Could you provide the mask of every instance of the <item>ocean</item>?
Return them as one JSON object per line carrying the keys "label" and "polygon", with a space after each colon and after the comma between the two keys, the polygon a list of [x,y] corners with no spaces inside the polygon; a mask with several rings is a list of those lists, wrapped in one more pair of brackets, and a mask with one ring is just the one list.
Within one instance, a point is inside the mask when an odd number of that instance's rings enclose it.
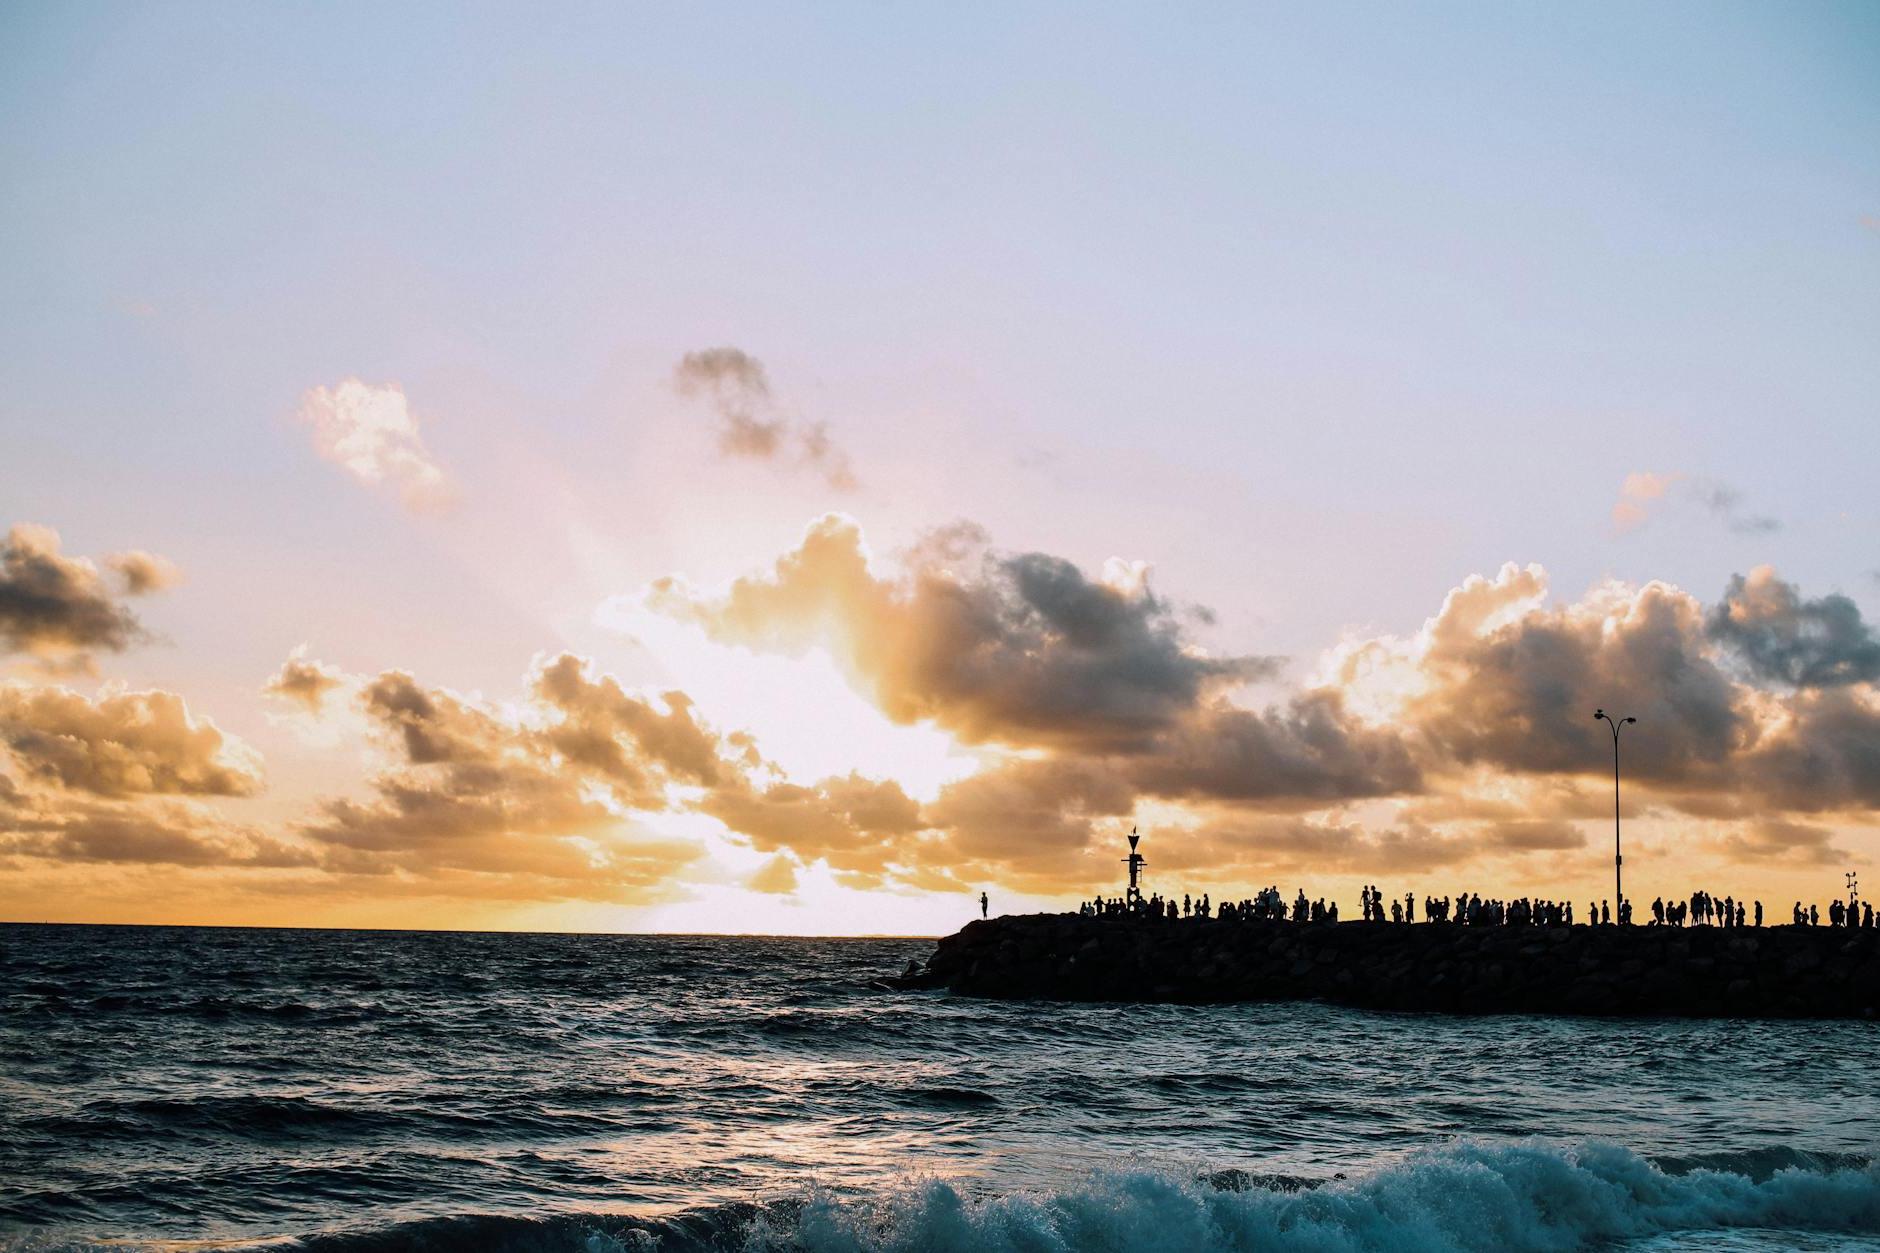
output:
{"label": "ocean", "polygon": [[869,990],[868,983],[930,953],[929,941],[441,933],[0,925],[0,1249],[581,1250],[1269,1250],[1844,1249],[1880,1247],[1880,1025],[1863,1022],[1643,1021],[1387,1014],[1300,1003],[1205,1007],[1009,1003]]}

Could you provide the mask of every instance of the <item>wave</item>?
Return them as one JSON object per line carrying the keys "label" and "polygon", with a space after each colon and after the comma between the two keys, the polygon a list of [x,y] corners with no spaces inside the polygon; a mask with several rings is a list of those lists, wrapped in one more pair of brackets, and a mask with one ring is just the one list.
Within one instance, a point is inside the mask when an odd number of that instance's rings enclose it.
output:
{"label": "wave", "polygon": [[[154,1135],[192,1134],[201,1137],[242,1139],[261,1143],[306,1142],[330,1146],[341,1142],[424,1134],[446,1140],[510,1139],[531,1134],[566,1134],[570,1129],[617,1134],[628,1124],[606,1111],[602,1090],[563,1089],[551,1091],[545,1104],[534,1101],[495,1104],[485,1111],[459,1111],[433,1104],[422,1107],[368,1107],[337,1104],[299,1096],[263,1095],[205,1096],[188,1099],[149,1098],[93,1101],[75,1112],[27,1117],[14,1124],[20,1135],[63,1138],[78,1142],[113,1140],[143,1141]],[[615,1103],[641,1104],[641,1097],[617,1097]]]}
{"label": "wave", "polygon": [[790,1222],[771,1228],[766,1215],[754,1223],[747,1248],[855,1253],[878,1250],[991,1251],[1192,1250],[1204,1253],[1307,1249],[1320,1253],[1465,1253],[1476,1250],[1551,1250],[1579,1248],[1679,1231],[1754,1228],[1880,1233],[1880,1177],[1870,1164],[1817,1169],[1784,1165],[1759,1180],[1748,1173],[1700,1167],[1674,1174],[1617,1145],[1592,1143],[1566,1148],[1535,1143],[1510,1145],[1461,1144],[1417,1153],[1358,1178],[1303,1188],[1290,1181],[1277,1186],[1223,1189],[1208,1181],[1160,1170],[1103,1171],[1066,1190],[973,1200],[944,1180],[916,1181],[872,1201],[853,1203],[820,1196],[807,1201]]}
{"label": "wave", "polygon": [[1148,1168],[1102,1169],[1065,1188],[982,1197],[947,1179],[911,1178],[877,1195],[855,1199],[820,1191],[766,1205],[726,1204],[657,1220],[598,1214],[527,1217],[475,1214],[268,1241],[264,1247],[310,1253],[413,1253],[471,1248],[520,1253],[1124,1253],[1274,1253],[1296,1249],[1320,1253],[1517,1253],[1622,1246],[1672,1234],[1740,1230],[1772,1248],[1794,1247],[1824,1232],[1869,1240],[1880,1233],[1880,1173],[1869,1159],[1775,1150],[1678,1160],[1667,1168],[1618,1145],[1590,1142],[1567,1147],[1533,1142],[1496,1145],[1465,1143],[1416,1152],[1359,1177],[1321,1182],[1232,1171],[1210,1173]]}

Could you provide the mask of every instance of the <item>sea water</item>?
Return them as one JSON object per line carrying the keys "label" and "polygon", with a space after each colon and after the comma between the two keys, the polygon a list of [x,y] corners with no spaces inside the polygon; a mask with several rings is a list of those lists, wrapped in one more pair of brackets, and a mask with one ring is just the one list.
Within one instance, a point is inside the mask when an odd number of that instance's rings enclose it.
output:
{"label": "sea water", "polygon": [[868,982],[931,952],[928,941],[13,926],[0,927],[0,1248],[173,1247],[175,1241],[330,1250],[1267,1250],[1838,1249],[1880,1247],[1880,1025],[1863,1022],[1662,1021],[1384,1014],[1297,1003],[1204,1007],[1007,1003],[869,990]]}

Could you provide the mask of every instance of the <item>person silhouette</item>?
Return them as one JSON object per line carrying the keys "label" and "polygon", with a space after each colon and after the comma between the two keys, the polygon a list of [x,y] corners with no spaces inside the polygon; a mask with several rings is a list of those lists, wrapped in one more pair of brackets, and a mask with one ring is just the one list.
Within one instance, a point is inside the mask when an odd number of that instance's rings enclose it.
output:
{"label": "person silhouette", "polygon": [[982,915],[982,919],[988,917],[989,899],[987,893],[982,891],[979,902],[981,906]]}

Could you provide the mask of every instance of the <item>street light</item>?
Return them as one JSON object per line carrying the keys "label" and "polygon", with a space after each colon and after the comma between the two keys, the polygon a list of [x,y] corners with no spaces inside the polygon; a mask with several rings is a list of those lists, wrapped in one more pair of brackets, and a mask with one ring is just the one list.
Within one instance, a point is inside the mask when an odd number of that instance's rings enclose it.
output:
{"label": "street light", "polygon": [[1620,845],[1619,758],[1619,741],[1621,726],[1636,723],[1638,719],[1631,717],[1615,720],[1602,709],[1596,711],[1595,718],[1609,723],[1613,738],[1614,758],[1615,852],[1615,904],[1623,916],[1624,900],[1622,886],[1622,857]]}

